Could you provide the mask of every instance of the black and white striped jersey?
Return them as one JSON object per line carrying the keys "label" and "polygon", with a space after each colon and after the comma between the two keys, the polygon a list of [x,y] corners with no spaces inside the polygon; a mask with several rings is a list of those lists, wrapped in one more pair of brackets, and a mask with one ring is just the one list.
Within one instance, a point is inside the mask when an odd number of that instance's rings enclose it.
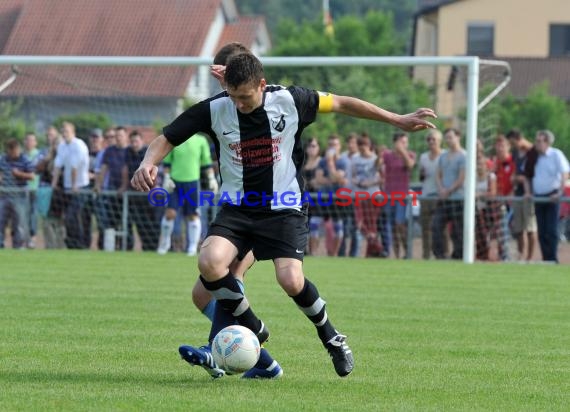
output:
{"label": "black and white striped jersey", "polygon": [[235,205],[270,208],[274,210],[290,208],[299,210],[304,186],[301,170],[304,159],[304,153],[300,136],[305,127],[314,122],[319,108],[319,92],[296,86],[287,87],[272,85],[268,85],[264,92],[262,105],[249,114],[244,114],[238,111],[235,105],[225,92],[196,104],[189,108],[163,129],[163,134],[172,145],[179,145],[198,132],[209,135],[214,141],[220,166],[222,198],[226,196],[227,202]]}

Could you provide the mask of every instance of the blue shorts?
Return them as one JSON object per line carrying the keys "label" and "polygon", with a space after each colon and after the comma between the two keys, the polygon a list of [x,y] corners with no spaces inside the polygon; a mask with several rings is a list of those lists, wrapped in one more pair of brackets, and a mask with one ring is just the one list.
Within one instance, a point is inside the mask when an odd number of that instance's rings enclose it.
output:
{"label": "blue shorts", "polygon": [[182,213],[184,217],[199,215],[198,193],[199,185],[199,181],[185,182],[179,182],[175,181],[175,188],[169,197],[168,208],[177,210],[182,209]]}

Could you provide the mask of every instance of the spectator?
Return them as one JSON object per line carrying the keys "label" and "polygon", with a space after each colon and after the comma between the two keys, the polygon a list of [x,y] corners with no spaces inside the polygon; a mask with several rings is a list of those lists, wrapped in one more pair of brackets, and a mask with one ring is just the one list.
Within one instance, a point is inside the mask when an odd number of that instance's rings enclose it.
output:
{"label": "spectator", "polygon": [[[380,234],[382,249],[379,256],[384,258],[389,257],[389,251],[391,244],[391,234],[389,235],[386,229],[387,225],[387,216],[385,207],[381,207],[378,222],[378,233]],[[385,176],[384,153],[388,152],[388,147],[382,144],[377,146],[375,151],[377,156],[377,169],[379,173],[379,189],[385,192]]]}
{"label": "spectator", "polygon": [[[89,187],[94,189],[96,181],[98,168],[97,167],[98,157],[103,153],[105,146],[105,141],[102,130],[97,128],[91,130],[89,137]],[[104,246],[104,233],[105,227],[102,220],[96,218],[98,235],[97,240],[97,249],[102,250]],[[97,218],[97,215],[96,211],[98,206],[96,199],[89,199],[89,212]]]}
{"label": "spectator", "polygon": [[557,251],[559,238],[558,227],[558,220],[560,212],[560,198],[564,192],[566,180],[570,172],[570,166],[568,160],[559,149],[552,147],[555,138],[552,132],[548,130],[541,130],[536,133],[535,145],[538,155],[532,182],[532,192],[535,197],[548,199],[548,201],[540,201],[535,203],[535,209],[539,242],[543,261],[550,261],[558,263]]}
{"label": "spectator", "polygon": [[63,140],[59,145],[54,163],[55,167],[52,180],[52,188],[57,188],[60,175],[63,171],[63,185],[66,192],[64,217],[66,232],[65,242],[67,247],[73,249],[86,249],[90,248],[91,238],[90,215],[88,210],[85,206],[89,198],[89,194],[81,191],[88,188],[89,182],[89,155],[87,145],[80,139],[75,136],[75,126],[69,122],[63,122],[62,127]]}
{"label": "spectator", "polygon": [[64,206],[63,175],[58,179],[56,187],[52,189],[53,174],[55,169],[54,165],[58,147],[62,140],[62,138],[58,131],[54,126],[49,126],[46,135],[48,146],[42,150],[36,169],[40,179],[38,190],[38,215],[43,218],[43,225],[44,247],[47,249],[61,249],[65,247],[65,229],[63,217]]}
{"label": "spectator", "polygon": [[[122,183],[122,176],[129,139],[126,130],[122,125],[115,128],[116,144],[107,147],[103,155],[101,167],[97,176],[94,189],[95,193],[100,194],[104,209],[102,212],[104,229],[114,229],[119,232],[122,229],[127,232],[127,250],[132,250],[133,246],[133,237],[132,228],[123,228],[122,203],[123,201],[122,196],[118,191]],[[117,247],[122,247],[121,243],[117,241]],[[111,193],[101,193],[107,191]]]}
{"label": "spectator", "polygon": [[393,150],[388,150],[383,155],[384,171],[385,175],[384,180],[384,191],[390,198],[385,207],[386,215],[386,224],[385,228],[387,241],[386,250],[389,254],[391,244],[393,246],[395,258],[400,258],[400,250],[402,250],[404,257],[407,257],[407,219],[406,215],[407,201],[407,194],[409,190],[409,185],[410,173],[414,166],[416,157],[415,153],[408,150],[408,135],[403,132],[396,132],[393,136]]}
{"label": "spectator", "polygon": [[436,211],[432,223],[432,240],[434,256],[438,259],[448,258],[444,253],[444,232],[451,221],[451,237],[453,249],[451,259],[462,259],[463,255],[463,189],[465,173],[465,152],[461,146],[461,133],[456,129],[451,128],[444,131],[444,138],[449,149],[439,157],[436,178],[438,189],[439,198]]}
{"label": "spectator", "polygon": [[[379,173],[377,167],[377,156],[373,150],[370,138],[367,136],[360,136],[357,141],[359,153],[352,158],[352,186],[355,191],[366,191],[371,197],[376,192],[380,191],[379,182]],[[367,242],[366,251],[366,257],[379,257],[382,250],[378,237],[378,219],[380,212],[380,208],[374,205],[371,198],[360,200],[358,204],[355,204],[355,221],[357,230],[365,237]]]}
{"label": "spectator", "polygon": [[516,129],[511,129],[506,136],[513,149],[512,155],[515,166],[515,171],[513,175],[514,196],[521,197],[513,202],[513,214],[511,228],[513,236],[516,240],[519,259],[523,259],[525,255],[525,232],[526,234],[526,260],[529,261],[533,258],[535,243],[536,222],[534,206],[530,198],[524,197],[526,184],[528,186],[528,175],[534,175],[534,165],[538,156],[534,145],[524,137],[522,133]]}
{"label": "spectator", "polygon": [[[108,170],[105,170],[105,174],[101,173],[104,155],[106,151],[109,147],[116,146],[117,141],[115,128],[109,128],[104,131],[103,136],[102,148],[96,154],[93,166],[93,172],[95,175],[95,179],[93,183],[93,190],[96,194],[96,188],[98,180],[101,179],[101,190],[109,186],[109,175]],[[103,231],[107,228],[111,228],[108,206],[106,205],[107,201],[107,198],[101,194],[97,194],[96,198],[93,200],[95,217],[96,216],[98,231],[100,227]],[[100,236],[98,240],[98,248],[103,250],[104,237]]]}
{"label": "spectator", "polygon": [[[155,249],[159,239],[159,222],[156,218],[155,208],[149,203],[147,196],[142,196],[134,193],[129,199],[128,207],[129,213],[129,227],[133,222],[136,226],[138,235],[141,241],[141,246],[143,251],[150,251]],[[130,185],[130,181],[145,155],[147,147],[143,142],[142,137],[138,131],[134,130],[129,134],[130,145],[126,153],[125,164],[123,167],[122,180],[122,184],[120,190],[121,193],[126,190],[136,190]]]}
{"label": "spectator", "polygon": [[[39,176],[34,173],[34,178],[28,181],[29,198],[28,211],[28,217],[27,226],[30,232],[26,234],[27,244],[28,247],[33,249],[36,245],[36,239],[38,223],[37,205],[36,198],[37,191],[39,184]],[[35,171],[40,157],[40,151],[37,147],[38,143],[35,133],[27,133],[24,139],[24,155],[31,164],[34,171]]]}
{"label": "spectator", "polygon": [[[500,134],[495,141],[495,157],[492,163],[492,166],[497,179],[496,185],[497,187],[497,194],[500,196],[513,196],[513,176],[516,168],[510,150],[510,144],[507,138]],[[509,219],[511,215],[508,202],[500,201],[502,202],[495,202],[492,216],[493,222],[492,226],[498,242],[499,258],[503,261],[511,260],[508,243],[509,239]]]}
{"label": "spectator", "polygon": [[[427,132],[426,141],[429,150],[421,154],[419,161],[420,171],[420,180],[422,183],[422,197],[420,211],[420,220],[422,235],[422,255],[423,259],[430,259],[432,252],[432,233],[431,229],[433,217],[436,209],[438,192],[438,188],[436,180],[437,172],[437,167],[440,155],[442,154],[441,144],[442,140],[442,136],[439,130],[435,129]],[[448,240],[443,238],[442,243],[444,256],[448,254]],[[447,238],[447,231],[444,231],[444,237]]]}
{"label": "spectator", "polygon": [[494,172],[490,171],[488,165],[488,160],[484,153],[484,147],[479,139],[477,148],[476,183],[476,217],[475,221],[476,255],[477,259],[486,261],[489,260],[490,240],[490,232],[495,219],[493,219],[494,207],[494,202],[492,198],[496,195],[497,178]]}
{"label": "spectator", "polygon": [[14,139],[8,139],[5,144],[5,154],[0,159],[0,248],[4,248],[4,238],[7,225],[10,220],[12,232],[12,248],[17,249],[24,249],[26,246],[27,220],[27,211],[28,207],[25,189],[28,182],[34,178],[33,168],[31,163],[22,153],[20,143]]}
{"label": "spectator", "polygon": [[[322,159],[320,152],[320,146],[318,141],[314,136],[308,140],[305,146],[305,160],[302,167],[302,172],[305,183],[305,192],[317,192],[320,188],[316,181],[316,171]],[[319,205],[317,204],[314,206],[309,205],[308,211],[309,215],[309,235],[308,254],[313,255],[317,254],[320,243],[321,236],[322,216]],[[312,198],[314,202],[318,199]]]}
{"label": "spectator", "polygon": [[[343,218],[344,234],[339,251],[339,256],[346,256],[347,254],[352,257],[356,257],[360,255],[360,247],[362,236],[355,223],[355,217],[350,205],[343,209],[344,214]],[[353,132],[348,135],[346,140],[347,150],[341,153],[341,157],[345,158],[348,166],[346,180],[347,178],[347,183],[346,187],[349,189],[354,190],[351,173],[352,173],[352,161],[359,152],[357,141],[359,137],[357,133]]]}
{"label": "spectator", "polygon": [[[328,143],[328,147],[325,154],[325,158],[321,160],[316,171],[315,180],[322,191],[327,191],[334,194],[337,190],[346,186],[348,182],[346,177],[348,166],[347,160],[341,156],[341,143],[338,135],[334,134],[329,136]],[[342,217],[334,207],[324,212],[325,224],[326,247],[328,256],[338,256],[339,249],[344,235],[344,227]],[[327,223],[333,225],[327,229]]]}

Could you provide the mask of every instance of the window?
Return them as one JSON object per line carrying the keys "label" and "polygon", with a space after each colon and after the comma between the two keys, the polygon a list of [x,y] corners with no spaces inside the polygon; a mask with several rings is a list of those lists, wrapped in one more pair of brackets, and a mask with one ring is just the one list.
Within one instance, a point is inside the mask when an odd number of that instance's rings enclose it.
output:
{"label": "window", "polygon": [[570,56],[570,24],[550,24],[550,57],[559,56]]}
{"label": "window", "polygon": [[467,31],[467,55],[490,56],[494,54],[494,25],[491,23],[469,23]]}

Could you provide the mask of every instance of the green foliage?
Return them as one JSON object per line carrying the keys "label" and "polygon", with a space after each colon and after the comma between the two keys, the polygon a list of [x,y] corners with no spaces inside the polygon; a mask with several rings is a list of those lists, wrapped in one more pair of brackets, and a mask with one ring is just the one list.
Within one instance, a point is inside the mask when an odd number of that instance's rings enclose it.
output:
{"label": "green foliage", "polygon": [[[257,14],[266,16],[266,22],[273,39],[278,39],[280,32],[278,28],[284,19],[292,21],[296,25],[304,23],[308,20],[318,21],[322,30],[322,0],[267,0],[263,1],[255,0],[238,0],[237,4],[242,14]],[[364,17],[369,11],[380,12],[390,12],[394,17],[396,29],[392,42],[396,38],[407,41],[411,35],[413,16],[417,6],[417,0],[353,0],[349,1],[343,0],[330,0],[330,12],[333,19],[336,33],[339,20],[348,15],[358,18]]]}
{"label": "green foliage", "polygon": [[[369,101],[394,112],[403,113],[410,112],[421,106],[431,106],[430,91],[424,84],[413,84],[407,67],[358,67],[354,66],[322,67],[315,66],[298,68],[282,67],[266,67],[266,75],[270,81],[287,85],[294,84],[341,95],[350,95]],[[335,34],[333,38],[323,35],[323,28],[320,20],[298,24],[292,20],[282,20],[279,26],[277,40],[273,50],[274,56],[385,56],[405,54],[405,41],[399,41],[394,28],[392,14],[375,11],[370,11],[361,19],[354,16],[344,16],[335,21]],[[385,124],[356,119],[345,116],[328,115],[319,117],[319,128],[308,128],[307,134],[315,135],[322,141],[332,132],[345,135],[353,131],[361,132],[367,131],[375,141],[382,143],[388,142],[394,128]]]}
{"label": "green foliage", "polygon": [[505,133],[510,129],[515,127],[520,129],[532,141],[535,134],[539,129],[550,129],[557,137],[554,145],[566,153],[570,153],[570,108],[562,99],[549,93],[548,81],[531,88],[526,97],[521,99],[508,95],[493,102],[486,110],[495,110],[499,115],[499,132]]}
{"label": "green foliage", "polygon": [[4,142],[10,139],[15,138],[19,140],[23,139],[28,128],[24,119],[19,116],[18,113],[22,104],[20,101],[15,103],[8,101],[2,101],[0,104],[0,152],[4,151]]}
{"label": "green foliage", "polygon": [[77,138],[78,137],[85,139],[89,136],[90,131],[95,128],[99,128],[103,130],[113,126],[113,123],[110,117],[106,114],[93,112],[86,112],[72,115],[63,115],[55,119],[53,123],[59,129],[64,121],[72,122],[75,125]]}

